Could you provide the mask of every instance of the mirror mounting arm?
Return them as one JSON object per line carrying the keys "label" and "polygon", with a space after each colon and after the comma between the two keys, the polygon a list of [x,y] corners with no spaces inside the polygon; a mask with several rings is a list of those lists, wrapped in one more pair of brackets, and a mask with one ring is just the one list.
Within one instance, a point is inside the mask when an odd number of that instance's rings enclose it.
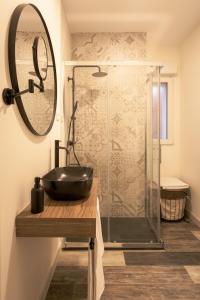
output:
{"label": "mirror mounting arm", "polygon": [[34,87],[36,87],[41,91],[39,92],[44,92],[44,85],[42,81],[41,80],[40,85],[38,85],[31,79],[29,79],[28,82],[28,88],[20,92],[15,92],[15,90],[13,89],[8,88],[4,88],[2,93],[2,97],[5,104],[8,105],[14,104],[14,99],[17,97],[27,93],[34,93]]}
{"label": "mirror mounting arm", "polygon": [[34,86],[38,88],[40,92],[44,92],[44,87],[43,80],[40,80],[40,85],[39,85],[35,83],[34,82],[33,80],[33,93],[34,91]]}

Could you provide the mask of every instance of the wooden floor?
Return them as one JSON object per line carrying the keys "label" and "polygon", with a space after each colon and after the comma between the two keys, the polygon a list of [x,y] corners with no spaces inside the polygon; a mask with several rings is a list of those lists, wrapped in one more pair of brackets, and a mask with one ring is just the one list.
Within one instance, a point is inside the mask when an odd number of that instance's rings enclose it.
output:
{"label": "wooden floor", "polygon": [[[178,223],[162,223],[162,238],[165,242],[165,250],[123,251],[113,250],[115,251],[106,251],[104,257],[104,268],[106,287],[101,300],[116,300],[120,299],[141,300],[200,300],[200,229],[192,224],[184,222]],[[46,300],[83,300],[87,299],[87,251],[62,251],[58,259],[58,263],[50,286]]]}

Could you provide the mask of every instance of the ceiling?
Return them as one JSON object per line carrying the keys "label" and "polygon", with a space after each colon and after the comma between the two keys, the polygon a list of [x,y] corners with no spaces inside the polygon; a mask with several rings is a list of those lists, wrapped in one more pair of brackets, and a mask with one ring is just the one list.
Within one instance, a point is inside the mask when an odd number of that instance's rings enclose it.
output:
{"label": "ceiling", "polygon": [[62,0],[70,30],[72,33],[77,32],[147,32],[149,39],[158,44],[169,46],[178,46],[187,36],[200,22],[200,0]]}

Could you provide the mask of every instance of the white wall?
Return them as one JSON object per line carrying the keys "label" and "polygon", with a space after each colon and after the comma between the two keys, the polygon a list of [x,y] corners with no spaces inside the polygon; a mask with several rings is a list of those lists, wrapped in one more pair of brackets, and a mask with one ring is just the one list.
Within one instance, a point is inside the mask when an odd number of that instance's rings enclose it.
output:
{"label": "white wall", "polygon": [[200,220],[200,134],[199,130],[200,126],[200,27],[198,27],[184,42],[181,48],[181,149],[180,153],[181,163],[181,177],[192,186],[192,205],[191,209],[194,216]]}
{"label": "white wall", "polygon": [[[37,137],[31,134],[24,124],[20,116],[16,104],[9,107],[4,106],[2,99],[0,102],[0,135],[1,139],[0,154],[0,208],[1,216],[0,221],[1,229],[0,250],[1,284],[0,288],[1,300],[34,300],[41,299],[41,295],[47,281],[49,273],[53,264],[59,244],[58,239],[30,238],[16,238],[15,233],[15,220],[16,214],[22,210],[30,201],[30,193],[34,177],[42,175],[50,169],[50,145],[52,140],[59,136],[60,130],[60,121],[55,122],[53,129],[47,137]],[[32,3],[36,5],[42,13],[49,29],[54,49],[57,67],[58,81],[58,112],[62,113],[62,105],[59,104],[62,97],[63,82],[60,74],[61,68],[61,58],[69,59],[70,47],[70,40],[68,31],[64,35],[62,30],[68,26],[63,26],[61,1],[57,0],[46,1],[38,0],[32,0]],[[0,53],[0,92],[6,87],[10,87],[7,56],[7,39],[10,17],[15,7],[24,2],[20,0],[13,0],[11,1],[1,0],[0,5],[0,38],[1,42]],[[66,36],[66,49],[62,41],[63,35]]]}
{"label": "white wall", "polygon": [[[169,97],[170,95],[169,119],[169,123],[170,137],[171,143],[161,145],[162,153],[161,176],[180,176],[180,69],[180,53],[178,47],[162,47],[151,42],[151,40],[147,40],[147,60],[158,61],[172,65],[173,74],[170,74],[171,70],[169,68],[167,76],[161,77],[161,80],[169,79],[171,91]],[[176,71],[176,66],[178,71],[174,73],[174,68]]]}

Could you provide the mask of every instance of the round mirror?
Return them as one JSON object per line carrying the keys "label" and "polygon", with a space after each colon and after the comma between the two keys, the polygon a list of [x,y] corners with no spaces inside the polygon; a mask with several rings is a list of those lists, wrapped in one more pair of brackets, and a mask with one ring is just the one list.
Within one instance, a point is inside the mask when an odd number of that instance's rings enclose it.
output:
{"label": "round mirror", "polygon": [[33,52],[33,61],[35,70],[35,74],[39,79],[44,81],[45,80],[47,76],[48,64],[48,56],[46,44],[44,38],[39,36],[36,36],[34,40],[32,48]]}
{"label": "round mirror", "polygon": [[[51,129],[54,121],[56,108],[57,96],[57,90],[56,69],[54,55],[50,36],[45,22],[39,10],[33,4],[24,4],[18,6],[14,11],[11,20],[9,35],[9,67],[12,86],[15,92],[21,92],[29,88],[29,92],[23,93],[15,98],[20,113],[25,123],[34,135],[46,135]],[[33,83],[31,89],[28,86],[29,82]]]}

